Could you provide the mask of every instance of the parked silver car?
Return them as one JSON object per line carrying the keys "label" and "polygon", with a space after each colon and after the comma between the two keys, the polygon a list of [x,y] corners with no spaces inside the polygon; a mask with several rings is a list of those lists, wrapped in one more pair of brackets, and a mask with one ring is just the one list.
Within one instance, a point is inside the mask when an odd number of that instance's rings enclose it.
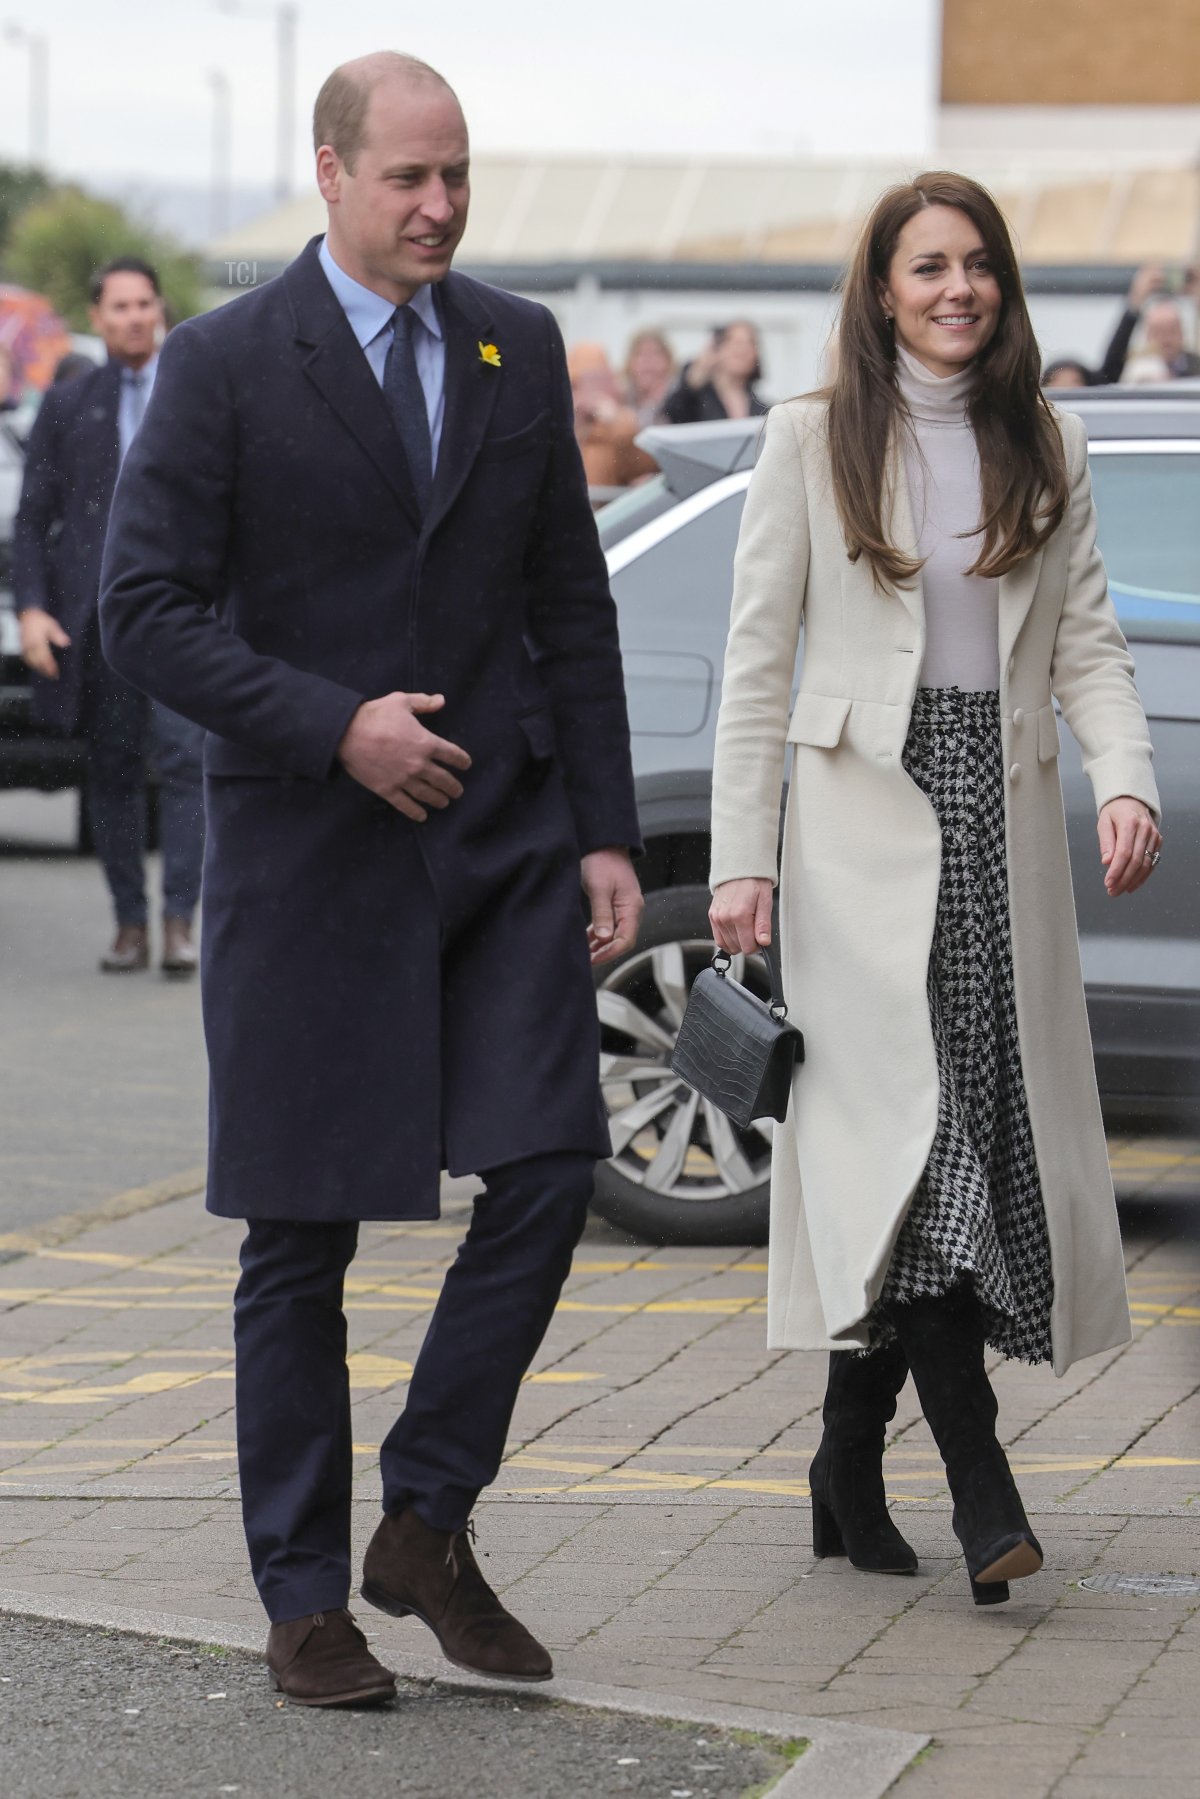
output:
{"label": "parked silver car", "polygon": [[[658,459],[662,474],[607,506],[598,517],[619,612],[646,857],[640,869],[648,903],[636,953],[602,972],[598,982],[603,1082],[615,1152],[598,1174],[597,1210],[641,1238],[655,1242],[760,1242],[766,1237],[770,1125],[740,1131],[669,1073],[669,1056],[691,982],[713,952],[707,922],[711,766],[731,590],[732,559],[762,421],[651,429],[640,440]],[[1110,1122],[1195,1127],[1200,1116],[1200,383],[1157,388],[1083,390],[1063,402],[1087,421],[1101,545],[1152,729],[1166,821],[1166,848],[1154,880],[1132,900],[1108,901],[1101,880],[1092,795],[1076,747],[1065,731],[1061,767],[1086,986],[1102,1100]],[[735,972],[765,992],[764,972],[752,965]],[[788,995],[796,1021],[803,1025],[803,995]]]}

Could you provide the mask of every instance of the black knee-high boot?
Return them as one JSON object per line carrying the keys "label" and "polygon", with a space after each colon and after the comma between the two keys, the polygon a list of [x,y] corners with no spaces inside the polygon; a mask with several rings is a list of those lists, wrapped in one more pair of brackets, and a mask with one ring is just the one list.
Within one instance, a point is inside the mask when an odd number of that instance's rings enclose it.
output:
{"label": "black knee-high boot", "polygon": [[944,1461],[953,1503],[953,1527],[963,1549],[976,1604],[993,1604],[1008,1598],[1007,1581],[1036,1573],[1042,1566],[1042,1550],[1033,1534],[1002,1447],[994,1434],[998,1408],[984,1365],[984,1326],[979,1307],[968,1291],[961,1289],[943,1297],[919,1299],[895,1310],[895,1327],[912,1373],[924,1413]]}
{"label": "black knee-high boot", "polygon": [[809,1475],[813,1514],[813,1546],[816,1557],[846,1555],[854,1567],[864,1570],[909,1575],[917,1572],[917,1556],[890,1519],[884,1490],[882,1464],[886,1426],[895,1416],[897,1399],[909,1369],[900,1342],[894,1341],[865,1356],[849,1352],[832,1352],[823,1411],[824,1433]]}

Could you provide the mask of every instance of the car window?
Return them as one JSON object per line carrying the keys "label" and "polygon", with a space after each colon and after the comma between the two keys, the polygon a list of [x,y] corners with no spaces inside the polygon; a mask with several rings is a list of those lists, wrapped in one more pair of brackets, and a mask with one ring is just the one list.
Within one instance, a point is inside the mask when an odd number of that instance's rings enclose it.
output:
{"label": "car window", "polygon": [[1200,452],[1172,453],[1149,451],[1142,453],[1094,453],[1091,462],[1099,541],[1122,628],[1135,640],[1200,642]]}
{"label": "car window", "polygon": [[700,647],[709,639],[723,647],[728,625],[733,575],[733,563],[745,494],[740,490],[715,503],[646,549],[612,577],[612,589],[623,617],[637,618],[639,646],[657,648]]}
{"label": "car window", "polygon": [[647,481],[626,490],[599,510],[596,520],[602,547],[606,552],[634,531],[671,508],[676,502],[676,496],[669,490],[664,475],[658,474]]}

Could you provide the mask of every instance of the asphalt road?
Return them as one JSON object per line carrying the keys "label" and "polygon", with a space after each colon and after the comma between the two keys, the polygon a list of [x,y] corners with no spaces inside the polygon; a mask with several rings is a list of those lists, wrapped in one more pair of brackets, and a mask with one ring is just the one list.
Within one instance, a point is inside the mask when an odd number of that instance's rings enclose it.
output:
{"label": "asphalt road", "polygon": [[269,1690],[261,1661],[231,1652],[200,1649],[33,1619],[6,1616],[0,1623],[0,1788],[9,1799],[186,1799],[202,1795],[240,1794],[243,1799],[316,1799],[317,1795],[427,1799],[480,1793],[492,1799],[555,1799],[577,1794],[597,1799],[739,1799],[773,1782],[789,1764],[780,1751],[737,1733],[557,1704],[534,1696],[487,1695],[407,1682],[392,1705],[367,1711],[319,1711],[288,1706]]}
{"label": "asphalt road", "polygon": [[89,1208],[119,1193],[163,1180],[204,1162],[206,1135],[206,1075],[197,986],[170,983],[157,972],[117,977],[100,975],[96,964],[113,933],[108,895],[97,862],[74,856],[75,796],[0,793],[0,1233],[24,1230],[58,1214]]}

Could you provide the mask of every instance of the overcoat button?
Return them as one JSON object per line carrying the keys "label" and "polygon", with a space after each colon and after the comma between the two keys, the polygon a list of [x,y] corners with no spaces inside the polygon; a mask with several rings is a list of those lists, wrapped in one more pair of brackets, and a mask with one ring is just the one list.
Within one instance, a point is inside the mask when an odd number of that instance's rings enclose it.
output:
{"label": "overcoat button", "polygon": [[1014,726],[1018,726],[1022,723],[1024,716],[1022,708],[1015,708],[1012,714],[1012,722]]}
{"label": "overcoat button", "polygon": [[1020,763],[1014,763],[1009,770],[1009,777],[1011,782],[1016,782],[1021,772]]}

